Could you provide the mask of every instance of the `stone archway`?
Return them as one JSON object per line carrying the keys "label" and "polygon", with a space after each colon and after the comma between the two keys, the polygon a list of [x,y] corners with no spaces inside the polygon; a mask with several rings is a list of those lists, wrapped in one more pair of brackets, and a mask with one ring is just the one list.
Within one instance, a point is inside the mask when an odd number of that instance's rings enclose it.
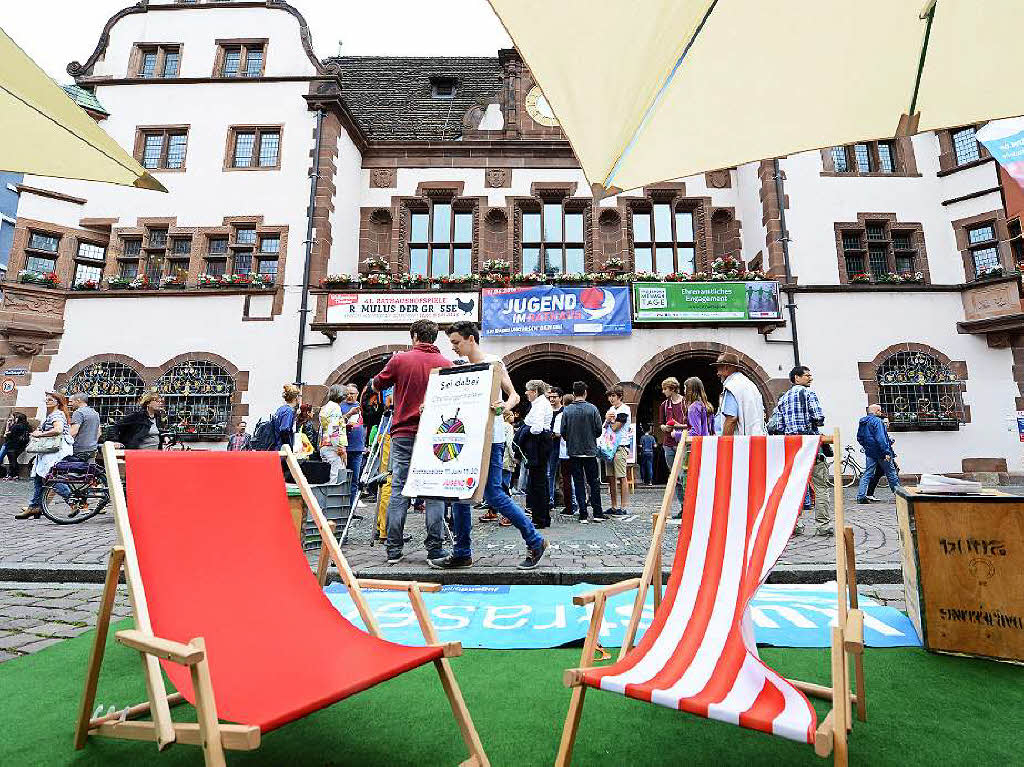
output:
{"label": "stone archway", "polygon": [[602,360],[591,353],[573,346],[559,343],[540,343],[521,348],[505,355],[503,359],[507,369],[511,371],[526,364],[554,358],[573,362],[584,368],[607,388],[618,383],[618,378],[614,371]]}
{"label": "stone archway", "polygon": [[390,344],[373,347],[354,355],[334,369],[328,376],[324,388],[326,394],[326,388],[339,383],[346,384],[360,378],[376,373],[387,361],[396,352],[406,351],[411,348],[409,344]]}

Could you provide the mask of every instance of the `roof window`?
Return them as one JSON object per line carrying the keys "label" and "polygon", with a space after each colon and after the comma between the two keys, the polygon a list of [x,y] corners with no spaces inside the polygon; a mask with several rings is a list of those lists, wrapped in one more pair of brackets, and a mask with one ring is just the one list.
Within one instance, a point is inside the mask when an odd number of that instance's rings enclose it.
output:
{"label": "roof window", "polygon": [[457,88],[457,82],[456,78],[450,77],[435,76],[430,78],[432,97],[438,99],[454,99]]}

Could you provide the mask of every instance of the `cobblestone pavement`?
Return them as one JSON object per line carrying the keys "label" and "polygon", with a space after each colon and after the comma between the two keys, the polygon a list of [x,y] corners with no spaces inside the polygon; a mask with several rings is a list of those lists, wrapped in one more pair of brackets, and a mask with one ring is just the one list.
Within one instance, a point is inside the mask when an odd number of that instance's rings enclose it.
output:
{"label": "cobblestone pavement", "polygon": [[[7,582],[0,584],[0,662],[30,654],[62,640],[76,636],[95,626],[102,586],[98,584],[48,584]],[[901,585],[862,586],[859,592],[902,610],[906,609]],[[113,613],[115,621],[130,615],[127,593],[123,585],[118,590]]]}
{"label": "cobblestone pavement", "polygon": [[[116,538],[112,516],[104,513],[77,525],[58,526],[45,519],[19,521],[12,517],[23,505],[30,486],[25,480],[17,483],[0,483],[0,580],[100,581],[109,551]],[[630,516],[583,526],[573,517],[553,516],[553,526],[543,532],[551,547],[541,567],[529,575],[531,582],[575,582],[588,579],[601,581],[640,569],[651,542],[651,516],[660,505],[663,490],[659,487],[640,487],[632,500]],[[853,503],[855,492],[845,492],[847,522],[854,530],[857,561],[859,569],[896,572],[882,582],[899,581],[899,557],[894,499],[886,490],[878,489],[879,503],[868,506]],[[372,517],[354,523],[344,550],[356,574],[404,577],[431,572],[434,578],[443,573],[427,567],[423,545],[424,515],[410,513],[406,532],[411,535],[402,564],[389,568],[384,563],[384,548],[371,545]],[[526,552],[517,529],[475,522],[480,512],[474,510],[474,568],[445,574],[463,582],[512,575]],[[835,538],[810,535],[793,538],[783,553],[775,575],[805,571],[825,574],[835,563]],[[678,526],[671,526],[664,541],[663,561],[668,568],[675,550]]]}

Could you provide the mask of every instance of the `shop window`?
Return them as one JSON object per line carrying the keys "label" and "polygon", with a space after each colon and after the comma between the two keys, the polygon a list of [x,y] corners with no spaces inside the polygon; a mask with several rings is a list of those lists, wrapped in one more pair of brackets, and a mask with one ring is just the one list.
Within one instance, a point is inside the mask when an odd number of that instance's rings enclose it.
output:
{"label": "shop window", "polygon": [[231,398],[234,391],[234,380],[223,368],[216,364],[205,360],[193,360],[175,365],[159,378],[155,386],[156,391],[165,398],[168,431],[188,437],[201,438],[218,438],[226,434],[231,412]]}
{"label": "shop window", "polygon": [[961,392],[963,383],[955,373],[935,356],[919,351],[901,351],[889,356],[877,368],[877,380],[879,391],[879,403],[883,411],[889,418],[891,431],[922,430],[956,430],[965,419]]}
{"label": "shop window", "polygon": [[116,362],[98,362],[84,368],[69,378],[61,388],[61,392],[67,397],[80,392],[88,397],[90,407],[97,411],[102,427],[109,427],[132,412],[138,409],[138,401],[145,390],[144,382],[140,374],[127,365]]}

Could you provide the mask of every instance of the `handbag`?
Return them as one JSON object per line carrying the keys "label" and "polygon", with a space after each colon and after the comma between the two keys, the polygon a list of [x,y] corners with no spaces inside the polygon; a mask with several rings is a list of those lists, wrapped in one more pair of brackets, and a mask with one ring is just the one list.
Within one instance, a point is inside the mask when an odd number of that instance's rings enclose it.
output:
{"label": "handbag", "polygon": [[47,454],[59,451],[63,437],[60,435],[40,437],[31,437],[28,445],[25,450],[26,453],[43,454]]}

